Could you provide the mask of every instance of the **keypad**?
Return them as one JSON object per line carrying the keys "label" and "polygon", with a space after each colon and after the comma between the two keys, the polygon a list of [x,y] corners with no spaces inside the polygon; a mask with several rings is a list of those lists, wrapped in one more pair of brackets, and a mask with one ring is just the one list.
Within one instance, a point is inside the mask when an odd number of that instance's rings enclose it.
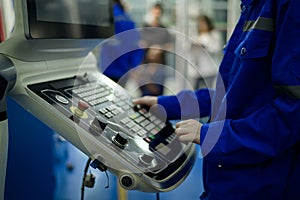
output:
{"label": "keypad", "polygon": [[[155,139],[157,134],[165,127],[165,123],[155,116],[150,113],[146,108],[134,106],[129,96],[127,96],[117,91],[115,91],[107,85],[100,83],[91,83],[85,85],[76,87],[69,90],[69,93],[78,97],[82,99],[88,103],[95,108],[101,108],[96,112],[108,120],[112,120],[118,123],[123,127],[127,129],[133,136],[137,136],[143,138],[148,144]],[[175,138],[174,134],[165,139],[167,142],[171,142]]]}

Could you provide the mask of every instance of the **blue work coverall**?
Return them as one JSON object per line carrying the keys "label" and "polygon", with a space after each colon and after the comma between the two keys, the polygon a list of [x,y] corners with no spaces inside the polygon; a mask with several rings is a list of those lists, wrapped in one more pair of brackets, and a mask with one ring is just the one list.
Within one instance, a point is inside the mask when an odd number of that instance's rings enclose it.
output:
{"label": "blue work coverall", "polygon": [[134,21],[130,18],[128,14],[122,9],[120,5],[116,3],[113,8],[114,18],[114,23],[115,33],[114,40],[107,40],[101,44],[101,48],[99,60],[99,67],[103,74],[122,85],[123,86],[126,84],[128,73],[131,69],[138,66],[143,62],[144,56],[144,50],[139,47],[139,42],[141,38],[139,31],[136,29]]}
{"label": "blue work coverall", "polygon": [[[241,16],[231,38],[226,46],[224,57],[219,69],[220,73],[215,90],[202,89],[194,92],[190,91],[183,91],[175,96],[162,96],[158,97],[158,103],[165,108],[169,119],[183,119],[210,116],[210,122],[203,125],[200,132],[201,140],[200,144],[204,156],[203,167],[203,177],[205,193],[200,198],[204,199],[255,200],[265,200],[300,199],[300,9],[300,0],[241,0]],[[196,112],[199,107],[200,113]]]}

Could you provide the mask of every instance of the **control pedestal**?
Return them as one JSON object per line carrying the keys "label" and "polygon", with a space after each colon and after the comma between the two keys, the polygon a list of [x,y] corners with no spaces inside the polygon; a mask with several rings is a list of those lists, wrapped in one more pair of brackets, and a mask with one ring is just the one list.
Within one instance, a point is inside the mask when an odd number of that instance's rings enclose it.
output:
{"label": "control pedestal", "polygon": [[120,185],[126,189],[133,190],[140,190],[148,192],[160,192],[172,190],[180,184],[188,174],[194,164],[195,156],[195,148],[193,144],[189,143],[183,143],[177,140],[173,126],[170,122],[153,113],[149,112],[149,108],[142,106],[133,105],[131,95],[124,89],[111,80],[99,73],[87,73],[82,75],[56,80],[36,83],[27,85],[29,93],[47,112],[39,117],[49,120],[45,115],[52,116],[50,124],[56,128],[58,128],[57,132],[74,144],[86,154],[90,157],[108,168],[108,169],[119,177]]}

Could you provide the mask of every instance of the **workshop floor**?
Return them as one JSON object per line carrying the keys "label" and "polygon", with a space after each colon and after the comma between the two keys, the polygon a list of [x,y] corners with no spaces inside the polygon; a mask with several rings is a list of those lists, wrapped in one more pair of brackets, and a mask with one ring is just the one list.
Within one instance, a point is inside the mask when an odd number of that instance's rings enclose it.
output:
{"label": "workshop floor", "polygon": [[[82,175],[83,177],[83,172],[87,159],[87,157],[72,145],[67,142],[62,142],[56,145],[57,151],[57,156],[62,158],[60,162],[57,163],[55,170],[57,179],[56,182],[56,189],[55,200],[79,200],[80,198]],[[179,187],[172,191],[160,194],[160,200],[179,200],[184,199],[191,200],[198,199],[203,190],[202,181],[202,159],[197,156],[196,164],[187,178]],[[110,187],[106,189],[108,181],[104,173],[91,168],[90,170],[96,177],[96,182],[94,188],[85,188],[85,200],[118,200],[118,189],[116,177],[109,173],[109,183]],[[147,193],[136,191],[127,191],[127,200],[156,200],[156,194]],[[197,153],[199,152],[199,148],[197,146]],[[69,165],[72,165],[71,169]]]}

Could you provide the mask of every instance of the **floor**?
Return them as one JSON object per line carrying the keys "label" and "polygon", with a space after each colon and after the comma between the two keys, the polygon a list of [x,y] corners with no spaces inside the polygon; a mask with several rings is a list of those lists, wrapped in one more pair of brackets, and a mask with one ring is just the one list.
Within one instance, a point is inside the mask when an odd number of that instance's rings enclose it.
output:
{"label": "floor", "polygon": [[[72,145],[65,141],[58,143],[57,148],[58,152],[57,156],[61,156],[61,161],[56,165],[55,172],[57,178],[56,183],[57,183],[56,187],[55,200],[75,200],[80,199],[80,190],[84,167],[88,158]],[[196,161],[196,162],[191,172],[187,178],[179,187],[172,191],[160,194],[160,200],[180,200],[185,199],[189,200],[198,199],[203,190],[201,173],[202,169],[202,160],[198,155]],[[85,188],[85,200],[118,200],[118,189],[116,177],[112,174],[109,173],[109,183],[110,187],[106,189],[108,181],[104,173],[94,169],[90,168],[90,172],[96,176],[96,180],[94,188]],[[156,200],[156,194],[140,192],[138,191],[127,191],[127,200]],[[67,168],[70,163],[73,167],[73,169]],[[197,146],[197,154],[199,154],[199,149]]]}

